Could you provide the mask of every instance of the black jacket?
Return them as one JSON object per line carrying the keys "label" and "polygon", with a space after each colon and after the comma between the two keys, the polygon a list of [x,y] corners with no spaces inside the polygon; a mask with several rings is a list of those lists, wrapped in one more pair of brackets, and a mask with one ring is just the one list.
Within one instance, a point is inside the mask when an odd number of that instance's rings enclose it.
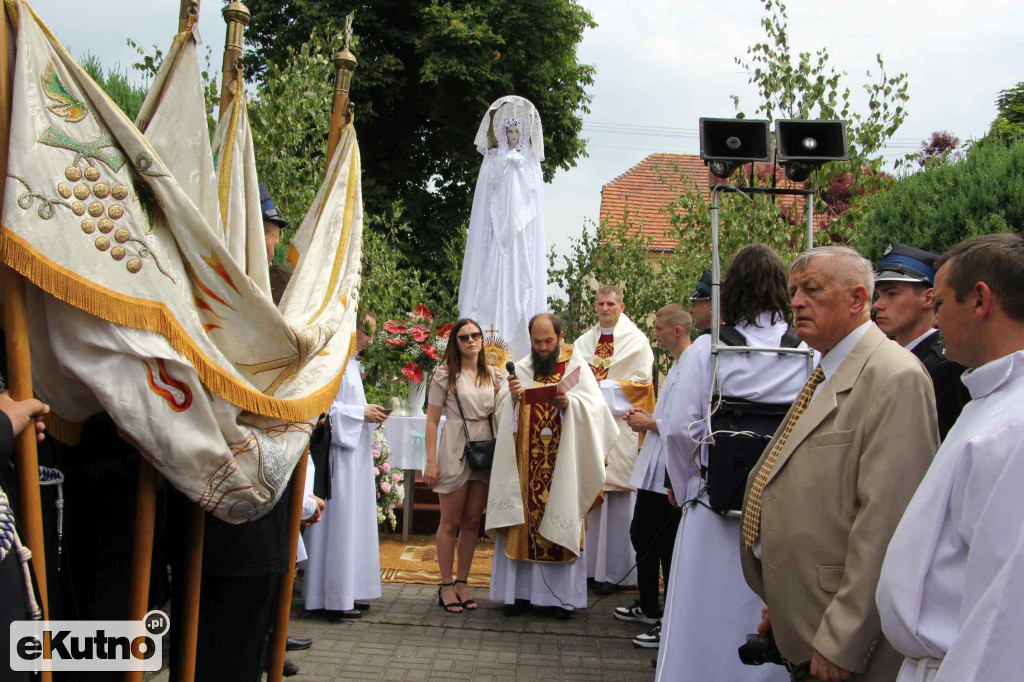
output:
{"label": "black jacket", "polygon": [[968,390],[961,380],[961,375],[966,371],[965,367],[947,358],[940,333],[937,329],[912,349],[912,353],[923,363],[932,379],[935,394],[940,436],[943,440],[958,418],[963,407],[971,398]]}

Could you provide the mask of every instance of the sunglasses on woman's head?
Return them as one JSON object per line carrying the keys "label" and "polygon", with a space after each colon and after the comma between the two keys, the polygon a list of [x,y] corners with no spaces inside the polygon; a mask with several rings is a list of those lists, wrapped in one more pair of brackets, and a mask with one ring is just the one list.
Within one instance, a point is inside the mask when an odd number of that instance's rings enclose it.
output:
{"label": "sunglasses on woman's head", "polygon": [[472,340],[476,340],[481,338],[482,334],[481,332],[471,332],[457,335],[457,339],[460,341],[465,342]]}

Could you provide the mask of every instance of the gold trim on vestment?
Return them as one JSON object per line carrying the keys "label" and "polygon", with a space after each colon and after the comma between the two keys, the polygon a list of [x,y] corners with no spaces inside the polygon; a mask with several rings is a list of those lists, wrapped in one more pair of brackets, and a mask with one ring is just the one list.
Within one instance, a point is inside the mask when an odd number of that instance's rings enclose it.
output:
{"label": "gold trim on vestment", "polygon": [[[164,303],[134,298],[102,287],[59,265],[34,249],[28,242],[0,223],[0,259],[43,291],[59,300],[100,319],[127,327],[159,333],[190,362],[202,383],[212,392],[244,410],[263,416],[290,421],[306,421],[326,411],[338,393],[344,369],[332,380],[314,393],[301,399],[289,400],[272,397],[246,385],[213,362],[193,340]],[[356,335],[353,331],[349,347],[349,358],[355,351]]]}
{"label": "gold trim on vestment", "polygon": [[[540,536],[539,529],[545,513],[561,437],[561,412],[553,405],[546,403],[528,405],[524,403],[520,405],[517,417],[516,450],[517,467],[523,503],[524,523],[509,527],[506,534],[506,556],[514,560],[548,564],[573,563],[578,557],[571,551]],[[562,378],[571,356],[571,351],[563,348],[558,360],[562,370],[546,377],[531,377],[540,384],[554,384]],[[540,424],[552,431],[547,437],[541,433]],[[538,429],[531,428],[535,415]],[[583,546],[584,537],[581,530],[580,546]]]}

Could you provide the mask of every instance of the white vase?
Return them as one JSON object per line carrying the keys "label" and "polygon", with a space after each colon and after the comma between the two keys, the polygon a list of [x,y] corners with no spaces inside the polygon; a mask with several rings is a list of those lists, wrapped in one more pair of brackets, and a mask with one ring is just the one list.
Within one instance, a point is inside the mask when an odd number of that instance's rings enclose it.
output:
{"label": "white vase", "polygon": [[424,416],[424,406],[427,394],[428,383],[425,378],[423,382],[415,383],[410,381],[408,390],[409,400],[409,412],[410,416]]}

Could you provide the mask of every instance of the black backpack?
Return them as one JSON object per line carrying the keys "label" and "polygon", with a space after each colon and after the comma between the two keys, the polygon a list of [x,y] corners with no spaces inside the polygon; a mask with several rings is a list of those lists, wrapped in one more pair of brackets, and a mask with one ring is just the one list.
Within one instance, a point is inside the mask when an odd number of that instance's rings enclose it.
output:
{"label": "black backpack", "polygon": [[[714,399],[715,410],[711,417],[711,431],[717,434],[708,449],[708,467],[701,472],[706,482],[710,508],[720,514],[741,510],[744,491],[748,476],[790,408],[791,404],[756,403],[748,400],[715,394]],[[734,326],[721,325],[720,340],[724,346],[747,346],[747,340]],[[786,348],[797,348],[801,342],[790,326],[781,339],[780,346]]]}

